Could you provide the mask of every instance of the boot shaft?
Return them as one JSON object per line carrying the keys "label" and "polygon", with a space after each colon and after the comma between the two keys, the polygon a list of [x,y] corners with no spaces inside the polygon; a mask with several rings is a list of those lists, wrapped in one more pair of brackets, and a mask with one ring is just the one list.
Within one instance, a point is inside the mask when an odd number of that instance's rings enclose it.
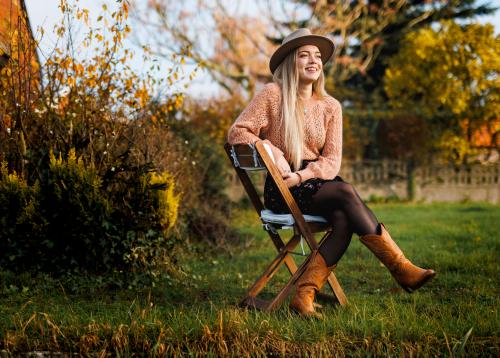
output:
{"label": "boot shaft", "polygon": [[408,292],[412,292],[423,285],[426,282],[435,276],[435,271],[428,269],[423,269],[411,263],[405,256],[402,251],[392,239],[382,223],[380,223],[381,235],[373,234],[365,235],[360,238],[360,241],[372,251],[375,255],[389,270],[397,282],[401,286]]}
{"label": "boot shaft", "polygon": [[360,237],[360,241],[372,251],[375,255],[390,271],[397,270],[398,266],[404,263],[407,259],[402,251],[392,238],[386,229],[384,224],[380,223],[381,235],[374,234],[370,234]]}

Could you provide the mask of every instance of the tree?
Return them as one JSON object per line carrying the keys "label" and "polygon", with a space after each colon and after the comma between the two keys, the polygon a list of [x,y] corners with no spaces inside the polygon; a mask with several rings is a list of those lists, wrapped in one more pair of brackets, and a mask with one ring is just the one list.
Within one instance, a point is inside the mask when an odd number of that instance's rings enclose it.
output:
{"label": "tree", "polygon": [[165,55],[170,51],[178,52],[182,48],[190,47],[196,63],[203,64],[218,83],[230,92],[236,83],[244,89],[252,91],[255,83],[271,79],[266,67],[254,63],[259,60],[265,64],[273,50],[288,32],[299,27],[308,27],[317,33],[328,34],[335,38],[336,48],[333,62],[327,69],[331,89],[340,89],[345,82],[352,95],[359,96],[360,86],[372,92],[374,87],[379,87],[387,64],[385,60],[397,52],[401,40],[406,33],[443,19],[464,19],[496,11],[490,4],[476,5],[477,0],[382,0],[359,1],[331,0],[282,0],[276,1],[262,0],[253,2],[253,10],[241,10],[239,6],[224,0],[199,0],[195,2],[180,2],[169,0],[150,0],[145,8],[135,4],[134,17],[146,27],[146,32],[156,52]]}
{"label": "tree", "polygon": [[[271,81],[271,75],[267,68],[267,61],[274,49],[290,31],[300,27],[310,27],[313,32],[333,36],[336,46],[333,61],[326,66],[327,91],[344,103],[344,112],[349,119],[353,132],[347,134],[354,139],[357,132],[367,132],[370,138],[353,144],[352,148],[364,148],[364,156],[378,157],[379,149],[375,136],[379,122],[390,115],[382,80],[389,58],[398,52],[402,40],[406,34],[443,19],[466,19],[493,12],[494,8],[487,3],[478,5],[478,0],[384,0],[356,1],[334,0],[281,0],[277,1],[263,0],[252,2],[252,10],[242,10],[238,7],[248,2],[232,2],[221,0],[200,0],[186,3],[169,0],[151,0],[145,8],[136,5],[134,16],[144,27],[153,51],[166,57],[173,51],[180,53],[180,49],[187,47],[191,49],[193,63],[201,64],[216,82],[229,93],[242,92],[244,97],[252,96],[257,83]],[[351,157],[357,157],[358,153],[351,153]]]}
{"label": "tree", "polygon": [[[384,110],[386,97],[382,84],[384,75],[388,64],[388,60],[398,52],[406,35],[427,26],[438,23],[443,20],[465,20],[492,13],[497,10],[487,2],[480,3],[476,0],[407,0],[397,3],[400,7],[389,17],[389,21],[380,31],[358,45],[354,44],[349,50],[356,56],[363,53],[365,47],[373,43],[375,48],[371,51],[375,53],[368,65],[360,71],[354,73],[343,83],[343,92],[352,101],[356,101],[360,104],[369,103]],[[383,1],[377,0],[368,2],[370,10],[364,18],[359,18],[360,22],[371,22],[377,18],[385,15],[380,8]]]}
{"label": "tree", "polygon": [[390,60],[384,81],[384,88],[390,100],[391,108],[420,117],[428,121],[436,135],[435,147],[442,149],[457,162],[466,162],[469,156],[476,153],[475,133],[488,129],[490,140],[489,147],[498,149],[500,101],[500,35],[494,35],[493,25],[468,24],[463,26],[447,20],[434,29],[429,27],[407,35],[399,53]]}
{"label": "tree", "polygon": [[[383,85],[383,77],[388,63],[388,59],[399,51],[405,35],[428,25],[437,23],[443,19],[469,19],[480,15],[492,13],[497,10],[487,3],[478,4],[476,0],[442,0],[370,1],[347,1],[321,0],[315,1],[296,0],[292,2],[310,6],[312,10],[310,17],[300,21],[294,21],[284,24],[290,29],[302,26],[313,27],[318,32],[331,34],[336,40],[337,47],[333,65],[327,66],[327,90],[344,102],[344,111],[349,117],[355,127],[364,128],[369,134],[369,140],[359,145],[364,147],[364,156],[375,158],[384,154],[383,142],[376,140],[380,124],[394,116],[387,104],[387,97]],[[405,157],[413,156],[411,151]]]}
{"label": "tree", "polygon": [[[190,5],[195,11],[187,11],[187,4],[169,0],[151,0],[143,13],[137,5],[136,18],[149,28],[148,35],[152,39],[154,50],[165,55],[165,50],[177,52],[179,47],[190,47],[193,54],[192,59],[199,64],[203,64],[212,77],[230,93],[237,87],[251,93],[257,83],[271,80],[271,75],[268,69],[267,62],[274,49],[289,31],[301,26],[307,26],[317,33],[330,34],[337,37],[338,44],[331,70],[341,82],[357,71],[364,71],[377,51],[377,42],[369,40],[389,24],[404,2],[400,0],[389,0],[376,7],[366,2],[346,3],[345,1],[317,2],[289,0],[273,1],[257,1],[255,15],[243,14],[233,7],[230,10],[229,2],[202,0]],[[353,45],[357,46],[361,43],[361,51],[356,55],[349,54]],[[370,21],[364,20],[369,12],[378,14]]]}
{"label": "tree", "polygon": [[191,55],[187,63],[202,66],[225,92],[229,94],[237,92],[253,93],[257,81],[264,82],[271,79],[266,60],[273,50],[273,44],[265,37],[269,25],[265,17],[259,18],[242,14],[236,15],[222,1],[213,1],[205,0],[181,2],[170,0],[150,0],[145,7],[141,2],[135,1],[134,6],[133,16],[140,24],[144,31],[136,36],[136,42],[141,46],[147,45],[152,52],[169,60],[172,54],[180,54],[188,47]]}

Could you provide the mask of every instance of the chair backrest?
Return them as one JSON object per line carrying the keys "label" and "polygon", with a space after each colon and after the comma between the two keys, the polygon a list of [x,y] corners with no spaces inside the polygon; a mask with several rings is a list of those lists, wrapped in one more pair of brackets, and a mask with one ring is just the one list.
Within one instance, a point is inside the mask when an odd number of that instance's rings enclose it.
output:
{"label": "chair backrest", "polygon": [[239,168],[246,171],[264,170],[266,168],[259,154],[256,149],[254,144],[250,144],[230,145],[226,144],[226,149],[229,149],[230,156],[232,163],[235,168]]}
{"label": "chair backrest", "polygon": [[233,145],[225,144],[226,151],[239,177],[257,212],[260,214],[264,207],[246,171],[266,170],[276,185],[288,208],[301,232],[305,235],[311,237],[312,235],[298,206],[290,191],[286,185],[277,168],[270,148],[266,148],[264,141],[258,141],[254,144],[245,144]]}

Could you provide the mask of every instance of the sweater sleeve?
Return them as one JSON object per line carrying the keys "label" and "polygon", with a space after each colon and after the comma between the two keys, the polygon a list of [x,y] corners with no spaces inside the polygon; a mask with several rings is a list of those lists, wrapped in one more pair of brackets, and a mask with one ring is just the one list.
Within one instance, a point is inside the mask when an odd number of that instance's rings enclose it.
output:
{"label": "sweater sleeve", "polygon": [[332,115],[327,125],[325,143],[320,155],[316,161],[309,163],[306,168],[298,172],[302,178],[302,182],[312,178],[329,179],[333,179],[340,171],[342,152],[342,111],[340,103],[334,99],[335,102],[331,104]]}
{"label": "sweater sleeve", "polygon": [[227,140],[230,145],[241,144],[250,144],[263,139],[270,145],[275,158],[284,153],[269,141],[262,137],[262,131],[268,127],[270,118],[272,115],[272,106],[280,102],[280,94],[279,89],[275,83],[265,84],[263,89],[258,93],[254,97],[248,105],[238,117],[230,128],[228,132]]}

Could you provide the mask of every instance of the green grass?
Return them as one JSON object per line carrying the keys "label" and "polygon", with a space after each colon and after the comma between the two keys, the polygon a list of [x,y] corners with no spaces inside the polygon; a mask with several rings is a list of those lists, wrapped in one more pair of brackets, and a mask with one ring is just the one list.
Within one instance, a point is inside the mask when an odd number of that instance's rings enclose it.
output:
{"label": "green grass", "polygon": [[[500,356],[500,324],[498,314],[500,296],[499,239],[500,205],[470,204],[398,204],[372,205],[374,210],[408,257],[418,265],[435,269],[438,273],[436,279],[412,295],[400,290],[387,271],[358,240],[354,240],[337,268],[336,274],[349,300],[348,307],[323,305],[324,320],[304,319],[290,313],[286,306],[270,314],[235,307],[247,288],[276,254],[253,211],[235,211],[233,220],[241,236],[224,252],[208,252],[197,259],[180,258],[185,274],[177,284],[164,285],[140,292],[130,290],[114,291],[91,288],[78,294],[70,294],[55,280],[36,282],[31,277],[16,277],[6,274],[0,277],[8,281],[4,286],[11,287],[0,294],[0,350],[16,353],[38,350],[129,355],[148,352],[158,355],[347,355],[351,356],[392,355]],[[261,296],[270,297],[286,281],[288,275],[284,267]]]}

